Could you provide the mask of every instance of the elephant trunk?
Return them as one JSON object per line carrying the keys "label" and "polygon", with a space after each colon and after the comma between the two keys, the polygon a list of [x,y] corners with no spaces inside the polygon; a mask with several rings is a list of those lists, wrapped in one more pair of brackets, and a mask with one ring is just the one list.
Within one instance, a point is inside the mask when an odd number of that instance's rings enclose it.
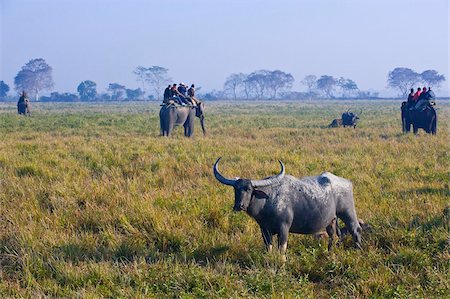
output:
{"label": "elephant trunk", "polygon": [[203,134],[205,137],[207,133],[205,128],[204,121],[204,116],[203,114],[200,118],[201,127],[202,127]]}
{"label": "elephant trunk", "polygon": [[199,102],[197,107],[196,108],[196,115],[200,120],[201,125],[203,133],[203,135],[207,136],[206,135],[206,130],[204,122],[205,114],[204,116],[205,108],[204,104],[203,102]]}

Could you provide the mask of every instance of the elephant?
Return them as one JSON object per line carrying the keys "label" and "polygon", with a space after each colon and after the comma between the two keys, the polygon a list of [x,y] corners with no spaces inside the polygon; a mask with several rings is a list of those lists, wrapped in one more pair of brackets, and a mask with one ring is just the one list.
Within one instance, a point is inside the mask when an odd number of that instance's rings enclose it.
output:
{"label": "elephant", "polygon": [[413,130],[414,134],[418,134],[418,129],[420,128],[424,129],[427,133],[435,135],[437,131],[437,114],[435,109],[431,106],[427,105],[425,109],[421,110],[411,109],[407,102],[403,102],[401,108],[402,122],[402,126],[403,132],[407,133],[410,132],[411,125],[413,126]]}
{"label": "elephant", "polygon": [[173,129],[176,125],[183,125],[184,129],[184,135],[187,137],[191,137],[194,132],[194,121],[195,117],[199,117],[202,129],[204,135],[206,135],[206,131],[204,123],[204,119],[205,117],[204,112],[205,110],[204,103],[200,102],[197,106],[180,106],[172,104],[162,106],[159,114],[160,120],[161,136],[168,136],[172,133]]}
{"label": "elephant", "polygon": [[30,110],[30,106],[28,101],[19,101],[17,105],[18,113],[20,115],[29,115],[31,114]]}

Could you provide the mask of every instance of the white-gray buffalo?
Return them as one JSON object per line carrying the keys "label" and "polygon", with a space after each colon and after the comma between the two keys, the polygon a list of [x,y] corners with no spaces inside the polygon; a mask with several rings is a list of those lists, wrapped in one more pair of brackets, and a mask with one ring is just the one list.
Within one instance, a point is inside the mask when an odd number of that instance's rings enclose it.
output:
{"label": "white-gray buffalo", "polygon": [[361,229],[354,206],[353,189],[351,181],[326,172],[318,176],[305,177],[300,179],[286,174],[284,165],[280,160],[281,170],[278,175],[259,180],[255,180],[236,178],[230,179],[223,176],[218,169],[219,158],[215,163],[213,169],[216,179],[226,185],[233,186],[235,193],[234,211],[246,211],[259,224],[265,245],[269,252],[272,248],[272,237],[277,234],[279,251],[284,255],[287,249],[288,233],[313,234],[326,230],[329,237],[328,250],[332,247],[334,234],[339,232],[336,226],[337,216],[344,222],[354,241],[357,248],[361,248]]}

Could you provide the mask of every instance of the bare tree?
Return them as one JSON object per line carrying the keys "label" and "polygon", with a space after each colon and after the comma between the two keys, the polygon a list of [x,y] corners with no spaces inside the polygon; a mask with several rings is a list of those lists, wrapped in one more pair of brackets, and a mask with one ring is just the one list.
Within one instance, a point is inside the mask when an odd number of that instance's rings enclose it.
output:
{"label": "bare tree", "polygon": [[333,92],[334,88],[337,83],[336,79],[334,77],[327,75],[322,75],[317,81],[317,88],[323,91],[324,95],[328,98],[332,98],[333,96]]}
{"label": "bare tree", "polygon": [[238,95],[239,89],[243,87],[245,79],[247,78],[247,75],[246,75],[242,73],[237,73],[239,74],[233,74],[229,76],[226,80],[224,84],[224,90],[227,94],[231,94],[232,98],[236,100]]}
{"label": "bare tree", "polygon": [[250,99],[255,92],[254,93],[255,88],[255,84],[253,81],[249,80],[248,79],[248,75],[247,75],[243,82],[243,92],[245,96],[246,99]]}
{"label": "bare tree", "polygon": [[284,91],[289,90],[292,86],[294,81],[294,77],[290,74],[279,70],[275,70],[268,73],[266,77],[266,90],[271,93],[270,97],[273,99],[277,98],[277,95],[279,91]]}
{"label": "bare tree", "polygon": [[355,95],[358,90],[358,86],[357,85],[353,80],[346,78],[341,77],[337,80],[337,84],[341,89],[343,99],[344,98],[354,95]]}
{"label": "bare tree", "polygon": [[142,86],[142,96],[145,97],[145,83],[147,78],[148,68],[142,67],[144,66],[139,66],[132,72],[137,76],[137,80]]}
{"label": "bare tree", "polygon": [[252,87],[252,89],[255,93],[256,98],[259,99],[263,99],[266,95],[267,84],[270,72],[271,71],[265,70],[259,70],[249,74],[246,80]]}
{"label": "bare tree", "polygon": [[170,83],[172,79],[168,76],[168,69],[158,66],[153,66],[147,69],[146,77],[145,81],[149,83],[153,90],[154,95],[156,99],[162,99],[162,95],[166,85]]}
{"label": "bare tree", "polygon": [[311,100],[313,92],[315,89],[317,85],[317,77],[314,75],[308,75],[304,77],[304,79],[300,82],[307,87],[307,91],[309,95],[309,99]]}
{"label": "bare tree", "polygon": [[439,87],[441,83],[445,81],[445,76],[440,74],[435,70],[427,70],[423,72],[422,72],[420,76],[422,81],[429,86],[433,86],[437,88]]}
{"label": "bare tree", "polygon": [[116,83],[110,83],[108,89],[109,92],[111,92],[111,99],[114,100],[119,100],[117,101],[123,100],[126,91],[126,87],[123,85]]}
{"label": "bare tree", "polygon": [[40,58],[37,59],[33,59],[23,66],[16,76],[14,80],[15,88],[18,91],[27,90],[25,91],[30,91],[35,94],[36,100],[37,102],[39,99],[39,92],[42,90],[50,90],[54,85],[52,74],[52,68],[46,63],[44,59]]}
{"label": "bare tree", "polygon": [[420,75],[414,71],[408,68],[398,67],[388,73],[388,86],[392,88],[397,88],[401,91],[401,95],[404,99],[408,94],[410,89],[412,88],[421,81]]}

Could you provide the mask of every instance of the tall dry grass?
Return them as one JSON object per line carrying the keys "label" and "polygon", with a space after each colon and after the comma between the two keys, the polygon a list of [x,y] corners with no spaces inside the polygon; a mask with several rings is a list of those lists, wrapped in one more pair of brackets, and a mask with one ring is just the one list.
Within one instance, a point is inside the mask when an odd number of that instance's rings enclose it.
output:
{"label": "tall dry grass", "polygon": [[[355,298],[372,297],[400,298],[409,297],[443,298],[450,295],[449,215],[442,214],[449,201],[450,138],[448,102],[439,103],[438,136],[430,136],[421,131],[419,136],[401,134],[399,101],[326,101],[314,103],[291,102],[207,103],[208,137],[201,136],[198,122],[194,139],[183,138],[181,128],[170,138],[159,137],[158,104],[34,104],[32,118],[15,116],[14,105],[0,104],[0,297],[25,297],[48,296],[63,297],[250,297]],[[364,251],[352,250],[350,239],[329,254],[325,241],[306,236],[290,235],[287,264],[283,265],[276,254],[265,253],[257,224],[243,213],[232,213],[233,189],[219,184],[212,175],[212,165],[218,156],[224,156],[221,169],[227,176],[262,178],[278,171],[278,158],[285,163],[287,173],[301,177],[328,171],[353,180],[357,215],[372,225],[372,231],[364,233]],[[326,129],[326,125],[350,107],[364,110],[358,129]]]}

